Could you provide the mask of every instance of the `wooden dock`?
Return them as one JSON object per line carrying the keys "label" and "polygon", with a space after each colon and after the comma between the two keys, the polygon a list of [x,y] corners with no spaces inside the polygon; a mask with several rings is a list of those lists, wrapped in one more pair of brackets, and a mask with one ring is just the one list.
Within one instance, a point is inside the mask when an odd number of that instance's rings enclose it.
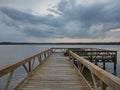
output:
{"label": "wooden dock", "polygon": [[98,63],[103,63],[103,69],[106,69],[106,65],[104,64],[109,63],[113,63],[114,65],[114,73],[116,76],[116,71],[117,57],[117,51],[112,50],[108,50],[95,48],[70,48],[68,49],[80,56],[83,57],[93,63],[95,63],[96,66]]}
{"label": "wooden dock", "polygon": [[[8,75],[8,78],[5,86],[3,90],[98,90],[98,88],[102,90],[107,90],[107,86],[111,87],[112,89],[113,90],[119,90],[120,86],[120,79],[117,77],[109,73],[104,70],[93,64],[89,61],[84,58],[81,57],[75,53],[70,50],[69,50],[66,48],[52,48],[34,55],[27,58],[18,62],[13,64],[6,67],[0,68],[0,78],[1,78],[6,75]],[[11,89],[10,88],[10,87],[14,73],[19,67],[21,67],[26,71],[27,75],[23,80]],[[83,71],[87,69],[84,68],[86,68],[89,70],[91,78],[91,81],[90,81],[85,78],[89,76],[85,75],[83,75]],[[69,57],[64,56],[64,54],[67,50],[68,51]],[[100,82],[98,86],[98,81]],[[37,61],[37,65],[36,63]]]}
{"label": "wooden dock", "polygon": [[41,66],[42,67],[37,68],[37,70],[36,70],[30,74],[27,78],[16,90],[90,90],[90,89],[81,76],[76,71],[74,67],[68,59],[69,58],[65,57],[63,53],[55,53],[51,55]]}

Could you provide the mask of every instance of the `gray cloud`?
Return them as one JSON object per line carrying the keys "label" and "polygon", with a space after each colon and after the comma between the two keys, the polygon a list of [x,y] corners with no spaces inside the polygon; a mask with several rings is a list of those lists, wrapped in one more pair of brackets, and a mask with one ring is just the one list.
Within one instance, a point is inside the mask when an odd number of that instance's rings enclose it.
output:
{"label": "gray cloud", "polygon": [[[63,16],[62,16],[68,23],[68,21],[71,22],[76,21],[81,23],[80,25],[81,27],[78,32],[80,34],[77,34],[73,35],[75,36],[77,35],[78,37],[83,38],[101,38],[106,36],[106,32],[107,34],[111,29],[120,28],[120,6],[119,8],[120,2],[117,0],[115,1],[111,0],[110,2],[102,3],[97,3],[97,4],[95,3],[91,5],[84,6],[80,5],[76,5],[75,2],[75,0],[63,0],[59,3],[58,8],[58,9],[62,14],[63,12]],[[98,30],[99,25],[103,25],[104,26],[100,29],[102,30]],[[92,30],[91,31],[92,27],[93,26],[97,26],[96,28],[92,28],[95,29],[96,30]],[[79,35],[80,35],[82,36],[80,37]],[[74,30],[73,31],[74,33]]]}
{"label": "gray cloud", "polygon": [[42,16],[34,15],[30,13],[23,11],[18,10],[14,8],[8,7],[2,7],[1,9],[0,7],[1,12],[2,12],[9,17],[14,20],[18,22],[28,23],[35,24],[47,24],[52,26],[57,27],[62,24],[59,22],[58,24],[58,19],[55,18],[51,15]]}
{"label": "gray cloud", "polygon": [[[14,8],[8,7],[0,7],[0,18],[1,22],[0,23],[2,23],[7,27],[11,27],[11,29],[13,29],[19,32],[19,33],[23,33],[26,37],[31,37],[42,38],[40,37],[47,38],[62,38],[66,37],[71,38],[102,38],[107,37],[107,36],[111,29],[113,29],[120,28],[120,9],[119,4],[120,6],[119,0],[115,0],[113,3],[113,0],[110,0],[110,2],[100,3],[96,3],[88,5],[76,4],[75,0],[62,0],[58,3],[59,4],[53,7],[56,7],[47,9],[53,13],[58,14],[58,16],[50,15],[50,14],[42,16],[43,15],[34,15],[27,11],[18,10]],[[4,20],[3,18],[4,16]]]}

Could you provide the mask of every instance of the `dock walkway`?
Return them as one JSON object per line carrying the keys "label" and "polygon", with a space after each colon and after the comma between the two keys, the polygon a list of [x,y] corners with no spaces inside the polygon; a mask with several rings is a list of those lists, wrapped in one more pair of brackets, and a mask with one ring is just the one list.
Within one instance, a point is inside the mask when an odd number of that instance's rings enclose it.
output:
{"label": "dock walkway", "polygon": [[83,79],[78,73],[74,67],[71,62],[70,62],[68,57],[65,57],[63,53],[54,53],[48,57],[47,60],[45,60],[39,68],[31,73],[27,78],[17,89],[18,90],[91,90],[90,88]]}
{"label": "dock walkway", "polygon": [[[76,48],[72,50],[72,48],[51,48],[47,50],[46,50],[31,56],[7,66],[0,68],[0,79],[4,79],[4,77],[6,81],[1,90],[99,90],[99,89],[103,90],[107,90],[109,86],[110,90],[120,90],[120,78],[117,77],[106,71],[95,65],[85,58],[86,56],[91,57],[90,60],[93,60],[93,58],[97,60],[96,58],[100,57],[101,58],[105,61],[107,60],[101,57],[108,57],[108,56],[113,59],[109,59],[116,62],[114,64],[118,63],[117,62],[116,56],[117,58],[117,52],[115,51],[111,51],[99,49],[92,48]],[[21,81],[18,81],[18,83],[14,83],[14,79],[15,79],[17,75],[18,79],[19,77],[18,73],[15,72],[20,70],[18,69],[24,70],[26,75],[25,77],[22,77]],[[90,78],[90,80],[87,79],[88,75],[84,75],[84,72],[86,69],[89,74]],[[75,51],[76,49],[78,50],[79,49],[79,51]],[[99,84],[98,82],[99,80]]]}

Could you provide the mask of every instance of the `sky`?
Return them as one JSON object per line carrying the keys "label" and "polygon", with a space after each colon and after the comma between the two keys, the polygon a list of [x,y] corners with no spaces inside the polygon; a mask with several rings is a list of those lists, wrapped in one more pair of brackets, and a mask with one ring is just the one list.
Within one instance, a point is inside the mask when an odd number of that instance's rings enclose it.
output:
{"label": "sky", "polygon": [[52,42],[119,42],[120,40],[120,1],[118,0],[0,0],[0,42]]}

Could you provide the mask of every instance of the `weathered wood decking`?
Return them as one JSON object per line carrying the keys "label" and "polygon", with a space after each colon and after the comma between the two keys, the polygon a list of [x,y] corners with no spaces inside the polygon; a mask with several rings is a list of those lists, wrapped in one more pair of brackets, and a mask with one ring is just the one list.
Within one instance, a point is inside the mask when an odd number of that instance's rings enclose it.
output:
{"label": "weathered wood decking", "polygon": [[37,70],[31,73],[31,75],[29,75],[25,81],[16,89],[19,90],[90,90],[90,88],[83,79],[78,73],[70,61],[68,60],[69,58],[64,56],[63,53],[53,53]]}

